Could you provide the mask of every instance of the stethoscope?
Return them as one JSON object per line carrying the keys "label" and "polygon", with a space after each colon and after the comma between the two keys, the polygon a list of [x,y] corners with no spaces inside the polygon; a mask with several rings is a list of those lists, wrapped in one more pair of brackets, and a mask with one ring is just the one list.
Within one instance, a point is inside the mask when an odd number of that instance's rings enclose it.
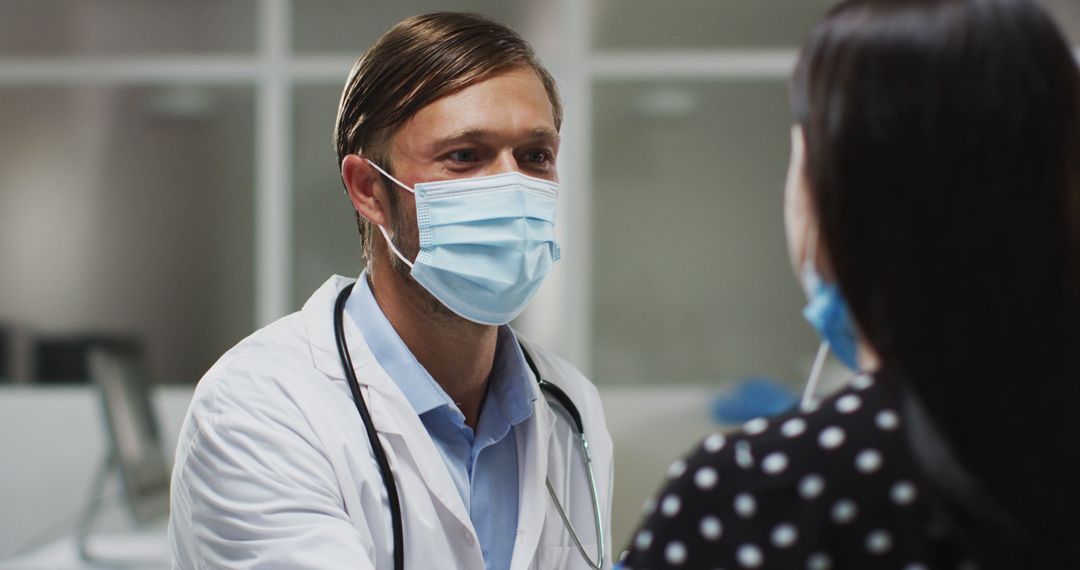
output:
{"label": "stethoscope", "polygon": [[[398,489],[384,449],[378,437],[354,372],[344,333],[343,318],[345,304],[355,284],[349,284],[338,295],[334,309],[334,329],[338,352],[358,411],[366,428],[366,433],[387,492],[392,524],[394,570],[404,570],[404,563],[402,514]],[[604,538],[598,492],[592,466],[592,461],[581,415],[567,394],[557,386],[541,378],[539,370],[529,353],[522,344],[518,341],[527,364],[537,380],[540,389],[558,402],[577,430],[582,451],[582,456],[590,487],[598,551],[596,561],[587,553],[553,488],[550,478],[546,479],[547,490],[560,516],[580,554],[593,569],[601,570],[604,559]]]}

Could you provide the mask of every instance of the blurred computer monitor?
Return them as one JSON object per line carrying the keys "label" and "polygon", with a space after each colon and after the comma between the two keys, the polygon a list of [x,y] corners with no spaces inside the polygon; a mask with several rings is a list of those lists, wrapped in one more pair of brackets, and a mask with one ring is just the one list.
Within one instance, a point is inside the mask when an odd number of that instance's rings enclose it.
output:
{"label": "blurred computer monitor", "polygon": [[150,397],[150,386],[144,368],[140,350],[115,345],[90,347],[87,352],[87,371],[91,380],[100,390],[109,439],[109,462],[117,467],[120,475],[125,500],[136,522],[145,524],[162,518],[167,514],[170,469],[165,457],[158,422]]}

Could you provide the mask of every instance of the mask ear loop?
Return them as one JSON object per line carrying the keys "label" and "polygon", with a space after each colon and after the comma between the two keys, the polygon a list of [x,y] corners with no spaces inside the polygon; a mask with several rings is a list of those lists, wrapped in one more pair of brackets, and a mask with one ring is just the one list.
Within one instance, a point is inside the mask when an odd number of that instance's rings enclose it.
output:
{"label": "mask ear loop", "polygon": [[[823,341],[820,345],[818,350],[800,402],[800,411],[805,412],[812,411],[816,404],[814,400],[820,378],[830,347],[829,341]],[[803,264],[804,272],[806,267],[814,265],[814,259],[816,255],[817,237],[817,231],[813,230],[807,237],[807,257]]]}
{"label": "mask ear loop", "polygon": [[406,185],[388,173],[376,164],[370,160],[365,158],[365,161],[379,172],[404,189],[416,195],[416,191],[412,188]]}
{"label": "mask ear loop", "polygon": [[382,234],[388,246],[395,255],[411,269],[414,267],[414,263],[410,261],[397,249],[392,240],[383,226],[377,225]]}
{"label": "mask ear loop", "polygon": [[[404,263],[411,269],[414,267],[414,263],[408,260],[396,247],[384,226],[377,225],[385,240],[392,252]],[[365,161],[383,175],[404,189],[416,195],[416,191],[395,178],[369,159],[365,159]]]}
{"label": "mask ear loop", "polygon": [[823,341],[820,345],[815,358],[800,404],[800,410],[804,412],[812,411],[816,407],[815,395],[824,364],[829,351],[829,345],[828,341]]}

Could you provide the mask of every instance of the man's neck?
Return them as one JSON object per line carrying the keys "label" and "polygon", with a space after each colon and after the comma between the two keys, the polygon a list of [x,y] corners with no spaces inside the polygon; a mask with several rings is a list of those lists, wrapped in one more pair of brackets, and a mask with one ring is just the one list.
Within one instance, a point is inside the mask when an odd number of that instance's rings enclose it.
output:
{"label": "man's neck", "polygon": [[458,406],[465,417],[466,424],[475,429],[479,418],[493,364],[497,337],[497,327],[477,324],[432,306],[432,299],[418,284],[406,282],[383,258],[378,262],[368,276],[375,300],[398,335],[420,363]]}

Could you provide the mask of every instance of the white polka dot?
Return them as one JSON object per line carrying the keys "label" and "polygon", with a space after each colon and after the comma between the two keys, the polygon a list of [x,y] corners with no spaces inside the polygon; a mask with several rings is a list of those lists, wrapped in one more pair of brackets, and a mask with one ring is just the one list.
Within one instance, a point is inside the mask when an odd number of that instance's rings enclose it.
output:
{"label": "white polka dot", "polygon": [[792,524],[784,523],[775,527],[771,534],[771,540],[774,546],[778,548],[786,548],[791,546],[796,542],[798,534],[797,530]]}
{"label": "white polka dot", "polygon": [[868,388],[874,384],[874,380],[872,376],[864,374],[858,376],[853,380],[851,384],[855,389],[860,390],[864,390]]}
{"label": "white polka dot", "polygon": [[655,510],[657,505],[655,497],[649,497],[644,503],[642,508],[643,514],[648,515],[652,514]]}
{"label": "white polka dot", "polygon": [[629,550],[623,550],[620,555],[619,558],[620,562],[621,562],[625,561],[629,554]]}
{"label": "white polka dot", "polygon": [[886,553],[892,546],[892,537],[887,531],[879,529],[870,532],[867,536],[866,541],[866,548],[871,554],[880,555]]}
{"label": "white polka dot", "polygon": [[846,434],[840,427],[833,426],[825,429],[819,434],[819,444],[826,449],[835,449],[841,446],[845,440]]}
{"label": "white polka dot", "polygon": [[903,567],[903,570],[929,570],[925,564],[919,563],[911,563]]}
{"label": "white polka dot", "polygon": [[851,499],[841,499],[834,504],[831,511],[831,516],[834,522],[838,524],[846,524],[852,521],[857,516],[857,505]]}
{"label": "white polka dot", "polygon": [[713,467],[706,466],[697,470],[694,477],[694,481],[698,488],[704,491],[712,489],[716,485],[718,478],[717,472]]}
{"label": "white polka dot", "polygon": [[662,500],[660,508],[662,514],[667,517],[673,517],[678,514],[681,508],[681,499],[675,495],[668,495]]}
{"label": "white polka dot", "polygon": [[836,408],[840,413],[849,414],[858,410],[862,403],[860,397],[854,394],[848,394],[838,399],[836,403]]}
{"label": "white polka dot", "polygon": [[738,548],[736,555],[738,561],[741,566],[747,568],[756,568],[760,567],[763,561],[763,556],[761,550],[756,546],[752,544],[744,544]]}
{"label": "white polka dot", "polygon": [[831,558],[824,552],[813,553],[810,557],[808,557],[806,566],[807,570],[830,570],[832,566]]}
{"label": "white polka dot", "polygon": [[820,475],[814,474],[808,474],[802,478],[799,484],[799,493],[801,497],[808,500],[816,498],[823,492],[825,484],[824,480]]}
{"label": "white polka dot", "polygon": [[768,421],[764,418],[755,418],[745,423],[743,427],[744,432],[750,435],[756,435],[765,431],[768,426]]}
{"label": "white polka dot", "polygon": [[715,453],[721,450],[725,443],[725,439],[724,435],[718,433],[714,433],[705,438],[703,444],[703,448],[710,453]]}
{"label": "white polka dot", "polygon": [[781,432],[785,437],[792,438],[796,437],[804,433],[806,426],[806,422],[802,418],[796,417],[785,422],[781,427]]}
{"label": "white polka dot", "polygon": [[875,422],[878,427],[883,430],[890,431],[895,430],[899,425],[899,416],[893,410],[882,410],[876,415]]}
{"label": "white polka dot", "polygon": [[744,469],[751,469],[754,465],[754,460],[749,442],[745,441],[738,441],[735,446],[735,459],[737,464]]}
{"label": "white polka dot", "polygon": [[665,557],[668,563],[672,565],[681,565],[686,561],[687,555],[687,551],[685,545],[678,541],[671,541],[665,549]]}
{"label": "white polka dot", "polygon": [[635,547],[639,550],[644,550],[648,549],[652,542],[653,536],[651,531],[647,529],[642,529],[637,535],[635,539]]}
{"label": "white polka dot", "polygon": [[701,519],[699,526],[699,530],[703,538],[712,541],[718,540],[722,533],[722,525],[720,520],[714,516],[706,516]]}
{"label": "white polka dot", "polygon": [[748,493],[744,492],[736,495],[734,501],[734,509],[738,515],[744,518],[750,518],[756,513],[756,502],[753,496]]}
{"label": "white polka dot", "polygon": [[902,480],[893,485],[890,491],[890,496],[893,502],[899,505],[907,505],[913,502],[917,496],[917,489],[910,481]]}
{"label": "white polka dot", "polygon": [[867,449],[862,451],[856,456],[855,463],[856,469],[863,474],[867,474],[875,472],[881,467],[882,459],[881,453],[874,449]]}
{"label": "white polka dot", "polygon": [[766,456],[762,463],[762,467],[766,474],[775,475],[781,473],[788,467],[788,458],[783,452],[773,452]]}
{"label": "white polka dot", "polygon": [[683,459],[679,459],[672,463],[667,470],[667,474],[669,478],[676,478],[680,476],[685,472],[686,468],[686,464]]}

